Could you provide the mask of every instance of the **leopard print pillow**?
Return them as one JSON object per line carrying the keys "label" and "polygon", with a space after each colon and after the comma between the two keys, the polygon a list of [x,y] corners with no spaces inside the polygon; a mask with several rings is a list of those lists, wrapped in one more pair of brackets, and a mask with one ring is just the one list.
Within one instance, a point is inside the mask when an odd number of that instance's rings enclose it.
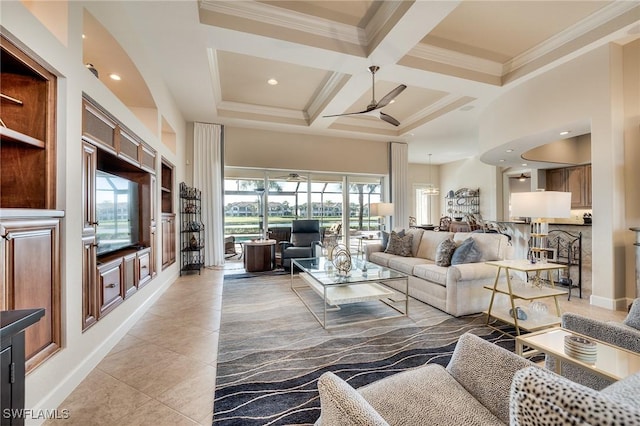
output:
{"label": "leopard print pillow", "polygon": [[514,426],[539,426],[556,424],[569,425],[640,425],[640,411],[628,405],[620,404],[607,397],[599,392],[538,368],[529,367],[517,372],[514,376],[511,388],[510,399],[510,424]]}

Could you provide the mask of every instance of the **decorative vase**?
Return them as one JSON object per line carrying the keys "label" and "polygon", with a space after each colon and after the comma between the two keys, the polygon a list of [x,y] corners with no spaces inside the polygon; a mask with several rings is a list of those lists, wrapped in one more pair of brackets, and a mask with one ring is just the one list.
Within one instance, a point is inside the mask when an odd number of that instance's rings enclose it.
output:
{"label": "decorative vase", "polygon": [[196,236],[192,235],[189,242],[191,248],[198,248],[198,240],[194,237]]}

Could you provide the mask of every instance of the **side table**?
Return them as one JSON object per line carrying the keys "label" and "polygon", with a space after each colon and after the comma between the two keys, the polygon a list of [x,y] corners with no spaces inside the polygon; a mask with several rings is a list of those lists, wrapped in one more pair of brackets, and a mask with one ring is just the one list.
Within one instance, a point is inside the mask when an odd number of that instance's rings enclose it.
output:
{"label": "side table", "polygon": [[[608,379],[615,380],[620,380],[635,373],[640,372],[640,354],[586,336],[561,328],[554,328],[516,337],[516,353],[520,356],[542,352],[557,359],[555,373],[561,374],[562,361],[581,367]],[[564,338],[571,335],[582,337],[596,344],[597,355],[593,363],[580,360],[567,354],[564,347]],[[522,353],[525,346],[533,349],[526,353]]]}
{"label": "side table", "polygon": [[251,272],[268,271],[274,269],[275,263],[275,254],[276,240],[270,239],[266,240],[262,240],[248,241],[244,242],[244,264],[246,272]]}
{"label": "side table", "polygon": [[[552,272],[561,269],[567,269],[566,265],[551,263],[532,263],[527,260],[505,260],[501,261],[489,261],[485,264],[497,267],[497,273],[493,286],[483,287],[492,291],[489,308],[485,312],[487,316],[487,326],[492,317],[506,323],[514,325],[516,334],[520,336],[520,330],[533,331],[544,329],[560,324],[561,313],[557,297],[568,294],[565,290],[556,289]],[[515,299],[533,300],[552,297],[555,303],[556,315],[549,313],[538,313],[530,316],[525,320],[520,320],[515,316],[509,315],[509,310],[494,309],[494,301],[497,293],[508,295],[510,302],[510,309],[516,313]],[[511,280],[511,271],[530,272],[536,272],[533,280],[536,285],[514,286]],[[542,271],[547,271],[547,278],[550,283],[550,287],[542,286],[540,275]],[[506,285],[503,283],[499,284],[499,279],[503,270],[506,277]]]}

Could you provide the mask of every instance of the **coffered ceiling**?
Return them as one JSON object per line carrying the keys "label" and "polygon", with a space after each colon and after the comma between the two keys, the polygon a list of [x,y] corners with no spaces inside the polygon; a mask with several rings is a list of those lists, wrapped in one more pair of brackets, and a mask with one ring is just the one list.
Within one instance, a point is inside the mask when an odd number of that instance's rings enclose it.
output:
{"label": "coffered ceiling", "polygon": [[[608,42],[626,43],[639,36],[640,3],[635,1],[348,1],[243,1],[119,2],[118,6],[99,7],[88,1],[87,8],[102,13],[126,13],[132,25],[130,31],[144,43],[147,56],[153,61],[188,121],[213,122],[237,126],[385,141],[408,141],[410,161],[426,163],[430,152],[434,165],[480,154],[477,150],[477,119],[484,106],[505,90],[578,54]],[[375,83],[376,101],[401,83],[408,86],[392,103],[381,110],[402,122],[397,128],[373,116],[359,115],[326,118],[322,116],[363,110],[372,100],[371,64],[379,66]],[[279,81],[277,85],[268,85],[269,78]]]}

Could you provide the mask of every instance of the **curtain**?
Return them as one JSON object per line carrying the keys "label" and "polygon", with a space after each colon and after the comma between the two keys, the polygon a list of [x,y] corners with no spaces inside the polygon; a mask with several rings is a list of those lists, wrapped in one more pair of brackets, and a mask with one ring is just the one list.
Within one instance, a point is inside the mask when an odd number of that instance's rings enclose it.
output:
{"label": "curtain", "polygon": [[390,142],[390,189],[391,201],[394,205],[394,215],[392,219],[392,228],[409,228],[409,217],[410,213],[409,206],[408,173],[408,146],[406,143]]}
{"label": "curtain", "polygon": [[193,156],[194,186],[202,191],[202,220],[205,231],[205,257],[204,262],[205,266],[220,266],[224,264],[223,194],[223,129],[222,125],[203,123],[194,123],[194,143]]}

